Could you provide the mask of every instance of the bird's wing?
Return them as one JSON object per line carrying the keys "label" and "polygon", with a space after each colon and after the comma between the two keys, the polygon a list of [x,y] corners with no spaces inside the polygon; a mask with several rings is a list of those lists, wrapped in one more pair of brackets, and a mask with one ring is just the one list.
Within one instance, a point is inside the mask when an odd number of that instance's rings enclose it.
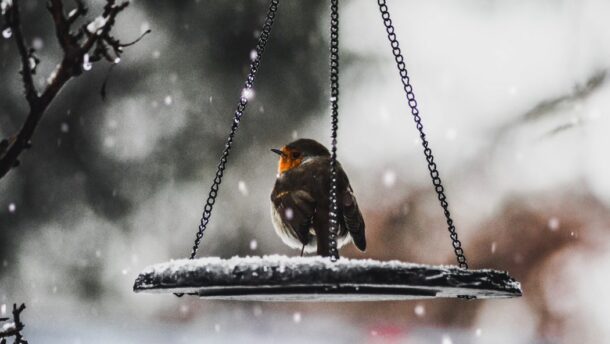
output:
{"label": "bird's wing", "polygon": [[305,245],[311,241],[309,230],[311,226],[312,220],[315,210],[315,199],[307,192],[303,190],[296,190],[298,191],[284,192],[282,193],[272,200],[284,224],[292,229],[295,234],[296,232],[299,241]]}
{"label": "bird's wing", "polygon": [[363,217],[358,206],[358,204],[347,176],[341,167],[339,171],[342,182],[345,186],[341,200],[343,223],[350,234],[356,247],[362,251],[366,251],[365,225]]}

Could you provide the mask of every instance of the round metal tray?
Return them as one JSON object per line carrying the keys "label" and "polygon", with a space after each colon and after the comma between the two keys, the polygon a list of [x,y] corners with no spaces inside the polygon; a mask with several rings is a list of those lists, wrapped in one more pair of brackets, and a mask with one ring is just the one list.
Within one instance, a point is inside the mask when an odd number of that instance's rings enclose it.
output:
{"label": "round metal tray", "polygon": [[459,297],[468,298],[503,298],[518,297],[522,295],[520,284],[505,272],[492,270],[467,270],[452,266],[438,266],[407,263],[396,261],[381,261],[366,259],[339,259],[336,263],[322,257],[290,257],[274,255],[259,257],[235,257],[228,259],[213,257],[190,260],[180,260],[154,265],[144,270],[135,281],[134,292],[163,293],[183,293],[209,299],[265,301],[372,301],[417,299],[438,297],[447,298]]}

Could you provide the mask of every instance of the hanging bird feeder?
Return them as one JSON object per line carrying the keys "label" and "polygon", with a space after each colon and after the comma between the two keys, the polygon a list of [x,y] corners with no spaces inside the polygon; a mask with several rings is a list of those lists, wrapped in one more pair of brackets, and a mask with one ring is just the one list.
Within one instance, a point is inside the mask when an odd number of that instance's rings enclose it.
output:
{"label": "hanging bird feeder", "polygon": [[[352,301],[401,300],[439,297],[472,299],[477,298],[506,298],[522,296],[520,284],[505,272],[487,269],[479,270],[470,270],[449,210],[447,199],[433,155],[426,137],[405,62],[385,0],[378,0],[379,8],[410,110],[420,136],[432,182],[446,220],[458,266],[440,266],[424,265],[394,261],[380,261],[368,259],[351,259],[339,258],[336,241],[337,222],[331,220],[336,212],[336,178],[330,178],[330,199],[331,203],[329,229],[330,257],[289,257],[276,255],[259,257],[236,257],[228,259],[213,257],[195,259],[201,240],[209,222],[235,136],[246,107],[276,15],[279,0],[271,0],[256,47],[256,56],[251,63],[248,75],[234,115],[233,121],[204,209],[189,259],[177,260],[148,267],[137,278],[134,285],[134,292],[187,294],[209,299],[272,301]],[[332,176],[336,175],[336,152],[338,123],[339,31],[338,0],[331,0],[330,45],[331,124],[331,160],[329,168]]]}

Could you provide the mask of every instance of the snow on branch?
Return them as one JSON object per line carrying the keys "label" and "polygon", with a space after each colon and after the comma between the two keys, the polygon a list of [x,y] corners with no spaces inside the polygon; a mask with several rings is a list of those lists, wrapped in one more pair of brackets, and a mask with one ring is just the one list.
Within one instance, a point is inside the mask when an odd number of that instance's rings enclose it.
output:
{"label": "snow on branch", "polygon": [[18,308],[14,303],[12,312],[13,318],[11,321],[9,318],[0,318],[0,323],[5,322],[0,327],[0,344],[6,344],[6,338],[14,337],[14,344],[25,344],[29,343],[23,338],[22,332],[25,326],[25,325],[21,320],[21,314],[26,307],[25,304],[21,304]]}
{"label": "snow on branch", "polygon": [[75,0],[75,8],[66,14],[62,0],[48,0],[48,8],[53,20],[56,38],[63,52],[62,60],[48,78],[46,87],[38,92],[33,81],[33,76],[36,72],[36,67],[39,61],[35,54],[35,49],[28,47],[22,32],[22,21],[20,15],[19,0],[0,0],[0,12],[3,19],[2,34],[5,38],[11,38],[15,41],[21,60],[21,74],[25,92],[25,97],[29,106],[29,113],[20,131],[14,135],[0,142],[0,178],[4,177],[11,169],[19,165],[19,157],[23,151],[31,147],[31,139],[38,124],[48,107],[65,84],[71,79],[80,75],[91,68],[91,64],[103,59],[111,63],[118,63],[124,48],[137,43],[149,30],[133,42],[123,43],[111,34],[113,28],[118,15],[128,7],[129,1],[119,3],[115,0],[107,0],[101,14],[93,20],[87,20],[81,27],[74,28],[75,24],[79,18],[85,18],[89,11],[82,0]]}

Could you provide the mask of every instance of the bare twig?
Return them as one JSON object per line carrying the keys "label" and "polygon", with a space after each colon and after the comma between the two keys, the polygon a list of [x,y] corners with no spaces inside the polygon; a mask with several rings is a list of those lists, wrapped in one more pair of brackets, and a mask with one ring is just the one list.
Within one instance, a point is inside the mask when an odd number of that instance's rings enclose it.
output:
{"label": "bare twig", "polygon": [[22,33],[20,22],[19,0],[15,0],[12,5],[7,11],[5,15],[5,20],[13,35],[21,58],[22,67],[21,72],[25,89],[26,98],[30,106],[36,101],[37,95],[32,76],[32,69],[30,65],[31,52],[28,48]]}
{"label": "bare twig", "polygon": [[[69,30],[69,24],[66,19],[64,15],[63,4],[61,0],[50,0],[48,3],[48,9],[53,17],[53,21],[55,25],[55,30],[56,36],[61,47],[66,52],[70,46],[72,42],[71,36]],[[76,18],[73,19],[76,20]]]}
{"label": "bare twig", "polygon": [[32,78],[38,60],[34,55],[34,50],[27,47],[22,32],[19,8],[19,0],[13,0],[3,15],[6,25],[13,33],[21,59],[23,83],[25,88],[25,94],[29,107],[29,113],[22,127],[18,133],[0,142],[0,178],[4,177],[11,169],[19,165],[19,157],[24,150],[30,147],[30,141],[40,120],[55,97],[65,84],[72,78],[80,75],[85,71],[91,68],[91,63],[104,59],[112,63],[118,63],[124,47],[131,44],[123,44],[110,33],[115,24],[116,18],[129,4],[128,0],[117,4],[116,0],[106,0],[102,15],[93,20],[88,22],[73,32],[72,26],[78,19],[85,16],[88,11],[82,0],[75,0],[76,7],[66,16],[62,0],[48,0],[48,9],[53,19],[56,37],[64,54],[61,62],[48,79],[48,84],[39,96],[36,90]]}
{"label": "bare twig", "polygon": [[[1,343],[6,343],[5,338],[13,337],[15,338],[14,343],[19,344],[27,344],[28,342],[23,338],[23,334],[21,333],[26,325],[21,321],[21,314],[26,307],[25,304],[21,304],[18,308],[16,303],[14,304],[12,314],[13,316],[12,323],[9,323],[8,326],[3,326],[0,330],[0,339],[2,339]],[[5,321],[10,319],[4,318],[0,321]]]}
{"label": "bare twig", "polygon": [[78,18],[87,14],[88,10],[82,0],[75,0],[76,6],[76,7],[73,11],[72,10],[68,16],[67,20],[69,25],[72,25]]}

